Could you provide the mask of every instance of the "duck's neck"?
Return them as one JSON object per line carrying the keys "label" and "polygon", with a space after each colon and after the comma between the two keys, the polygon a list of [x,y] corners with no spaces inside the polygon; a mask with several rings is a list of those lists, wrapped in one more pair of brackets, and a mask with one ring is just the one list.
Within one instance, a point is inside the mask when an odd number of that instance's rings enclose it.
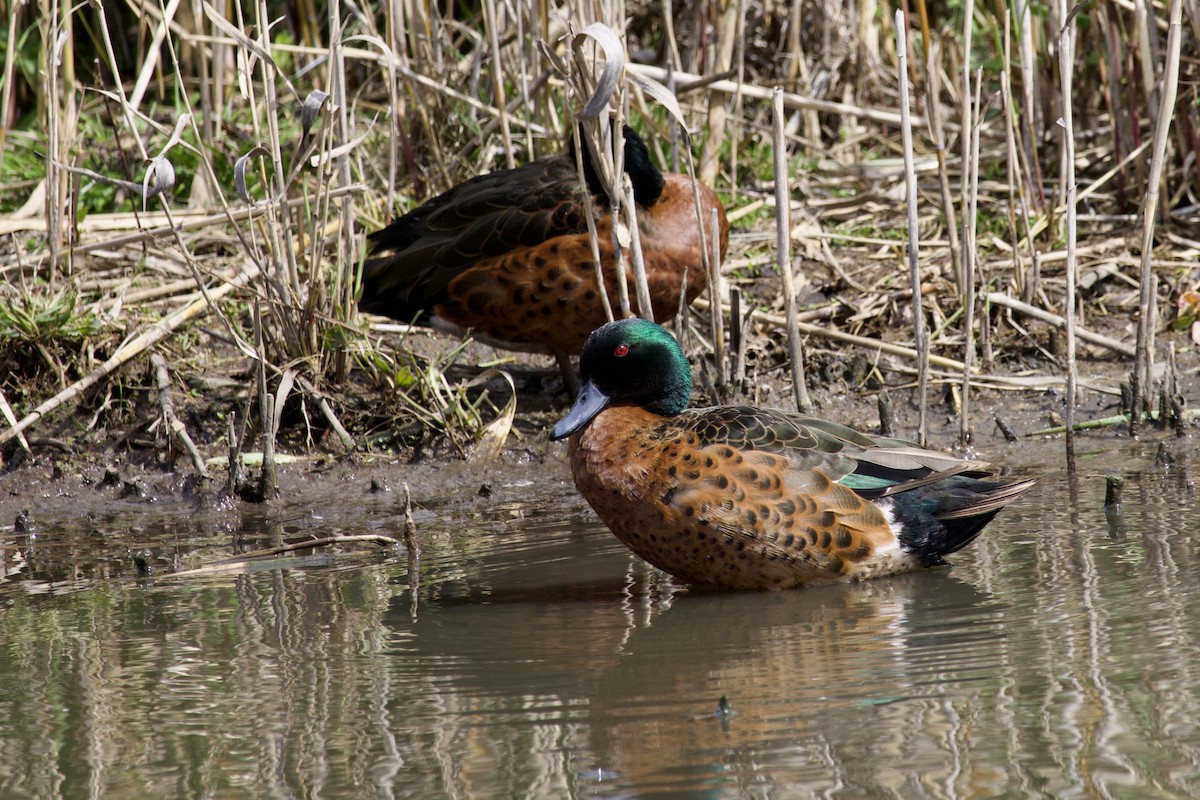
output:
{"label": "duck's neck", "polygon": [[[630,179],[636,203],[645,207],[653,205],[659,198],[664,190],[665,178],[651,160],[646,144],[632,128],[625,126],[623,130],[624,140],[624,168]],[[596,168],[590,149],[583,143],[582,159],[584,176],[587,187],[592,194],[604,197],[608,196],[608,188],[602,180]],[[568,151],[574,160],[574,140],[572,139]]]}

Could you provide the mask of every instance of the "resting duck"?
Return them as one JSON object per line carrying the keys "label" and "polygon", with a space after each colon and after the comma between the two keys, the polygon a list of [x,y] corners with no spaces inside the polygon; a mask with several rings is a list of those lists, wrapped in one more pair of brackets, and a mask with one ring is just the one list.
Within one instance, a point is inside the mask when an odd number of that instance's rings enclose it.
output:
{"label": "resting duck", "polygon": [[[572,147],[564,154],[475,177],[426,202],[368,237],[372,255],[364,264],[359,309],[411,323],[416,318],[442,328],[466,329],[508,349],[529,349],[564,354],[577,352],[590,332],[606,320],[597,285],[586,220],[585,193],[590,193],[597,220],[597,236],[611,308],[619,309],[608,199],[589,155],[583,158],[586,181],[580,183]],[[661,173],[652,162],[644,141],[629,127],[624,128],[624,163],[636,198],[639,229],[655,320],[668,320],[680,307],[680,293],[688,304],[708,286],[691,180],[685,175]],[[722,204],[709,187],[698,184],[702,220],[708,225],[714,209],[717,213],[722,259],[728,245],[728,224]]]}
{"label": "resting duck", "polygon": [[873,578],[945,563],[944,557],[968,545],[998,512],[1032,485],[1033,480],[1005,481],[984,480],[987,464],[927,449],[906,441],[867,435],[815,417],[747,406],[724,406],[688,410],[692,384],[690,366],[676,340],[663,327],[637,318],[604,324],[588,337],[580,361],[583,385],[572,409],[553,429],[552,440],[570,437],[568,451],[576,487],[608,527],[638,556],[691,585],[735,589],[786,589],[832,582]]}

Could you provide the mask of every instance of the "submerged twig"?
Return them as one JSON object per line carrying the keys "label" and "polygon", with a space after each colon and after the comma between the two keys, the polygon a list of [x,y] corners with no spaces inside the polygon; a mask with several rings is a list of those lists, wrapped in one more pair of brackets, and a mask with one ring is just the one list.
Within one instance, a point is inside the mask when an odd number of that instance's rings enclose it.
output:
{"label": "submerged twig", "polygon": [[275,556],[294,551],[347,543],[370,543],[385,547],[397,547],[402,543],[389,536],[377,534],[357,534],[355,535],[336,535],[289,543],[246,553],[236,558],[221,561],[199,568],[164,574],[160,578],[202,577],[241,571],[253,565]]}
{"label": "submerged twig", "polygon": [[404,482],[403,487],[404,521],[403,526],[403,542],[407,550],[407,561],[410,596],[410,613],[415,616],[418,608],[419,598],[418,591],[420,584],[420,546],[417,536],[417,529],[412,512],[411,496],[408,484]]}

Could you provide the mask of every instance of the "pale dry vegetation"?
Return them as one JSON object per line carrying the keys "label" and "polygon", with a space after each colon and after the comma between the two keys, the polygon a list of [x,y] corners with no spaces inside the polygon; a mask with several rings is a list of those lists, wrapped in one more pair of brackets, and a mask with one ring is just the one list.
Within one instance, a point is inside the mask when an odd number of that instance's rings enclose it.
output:
{"label": "pale dry vegetation", "polygon": [[[256,431],[269,455],[278,432],[296,450],[415,447],[437,439],[464,453],[482,436],[492,452],[512,415],[512,384],[464,363],[460,342],[392,336],[390,326],[370,326],[355,313],[356,278],[367,232],[466,177],[559,151],[592,90],[585,66],[594,43],[575,36],[596,20],[622,32],[626,73],[671,87],[692,137],[684,138],[661,98],[623,81],[610,106],[642,129],[664,168],[695,171],[725,198],[737,233],[724,272],[737,313],[692,314],[714,393],[741,392],[748,369],[789,375],[783,348],[756,359],[751,341],[777,329],[789,304],[817,369],[855,349],[883,368],[953,383],[965,438],[971,431],[968,400],[974,386],[1067,387],[1079,358],[1119,360],[1128,379],[1124,406],[1185,418],[1172,371],[1157,379],[1153,357],[1195,361],[1189,339],[1156,344],[1154,333],[1195,320],[1200,210],[1200,3],[1129,0],[1089,5],[914,5],[907,32],[918,248],[912,275],[906,257],[905,170],[894,6],[881,2],[570,5],[531,3],[347,5],[7,3],[0,138],[0,393],[2,455],[82,444],[186,451],[203,475],[205,446],[239,451]],[[792,287],[777,278],[776,211],[789,192]],[[774,156],[782,150],[790,182],[776,187]],[[914,350],[914,317],[924,323],[929,346]],[[1083,390],[1120,391],[1085,380]]]}

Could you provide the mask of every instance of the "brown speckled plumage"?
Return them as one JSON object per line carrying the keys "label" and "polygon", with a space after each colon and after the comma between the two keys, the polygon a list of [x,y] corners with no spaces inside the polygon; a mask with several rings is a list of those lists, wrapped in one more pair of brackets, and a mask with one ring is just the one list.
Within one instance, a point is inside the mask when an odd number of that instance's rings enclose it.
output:
{"label": "brown speckled plumage", "polygon": [[568,453],[577,488],[617,537],[642,558],[689,583],[704,586],[783,589],[844,580],[872,578],[934,564],[971,541],[998,510],[1028,488],[1033,481],[999,482],[979,480],[987,464],[965,460],[899,440],[874,437],[816,418],[758,408],[729,406],[685,411],[687,393],[661,376],[687,366],[681,355],[661,360],[654,348],[678,347],[658,325],[629,320],[604,326],[587,342],[582,363],[585,384],[575,408],[555,429],[555,438],[570,436]]}
{"label": "brown speckled plumage", "polygon": [[[427,315],[514,347],[577,352],[590,331],[605,321],[586,224],[584,197],[587,187],[579,180],[574,159],[566,154],[473,178],[422,205],[371,236],[372,255],[364,265],[360,309],[408,322]],[[639,193],[638,224],[655,318],[663,321],[679,310],[681,289],[688,304],[707,287],[691,179],[679,174],[659,175],[640,140],[636,140],[641,168],[652,172],[653,189]],[[597,218],[597,239],[611,307],[619,308],[609,212],[605,196],[592,191]],[[720,253],[725,254],[729,230],[723,207],[710,188],[697,185],[705,225],[716,209],[720,227]],[[625,269],[631,287],[632,271]]]}
{"label": "brown speckled plumage", "polygon": [[641,557],[689,583],[740,588],[786,588],[852,577],[856,565],[896,542],[880,509],[818,470],[792,471],[793,460],[780,453],[738,449],[726,443],[709,443],[695,430],[713,425],[704,413],[693,412],[667,419],[635,406],[623,405],[607,409],[571,441],[569,453],[577,487],[614,534]]}

